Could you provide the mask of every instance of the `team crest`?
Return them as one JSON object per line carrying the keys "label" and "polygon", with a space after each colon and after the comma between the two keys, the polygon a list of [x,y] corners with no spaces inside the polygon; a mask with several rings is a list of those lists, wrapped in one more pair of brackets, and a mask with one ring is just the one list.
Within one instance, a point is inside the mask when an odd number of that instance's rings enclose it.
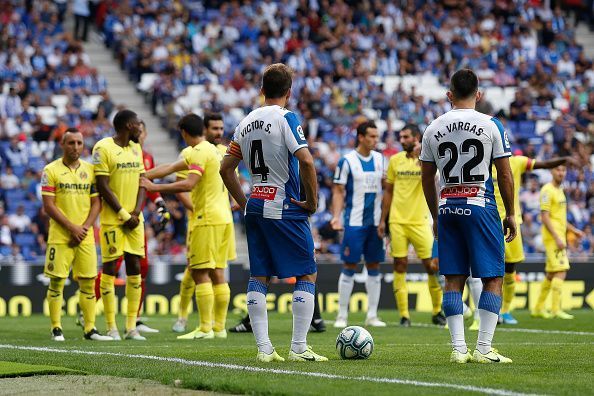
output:
{"label": "team crest", "polygon": [[507,132],[505,130],[504,132],[504,144],[506,148],[511,148]]}
{"label": "team crest", "polygon": [[136,157],[138,155],[138,151],[136,149],[132,148],[132,152]]}
{"label": "team crest", "polygon": [[305,140],[305,138],[302,126],[300,125],[298,125],[297,128],[297,132],[301,140]]}
{"label": "team crest", "polygon": [[109,254],[113,255],[114,254],[115,254],[117,250],[115,246],[110,246],[109,249]]}
{"label": "team crest", "polygon": [[84,171],[81,171],[79,174],[79,178],[84,181],[85,180],[88,178],[88,174]]}
{"label": "team crest", "polygon": [[54,264],[55,263],[52,262],[48,263],[47,267],[49,271],[53,271],[54,269]]}

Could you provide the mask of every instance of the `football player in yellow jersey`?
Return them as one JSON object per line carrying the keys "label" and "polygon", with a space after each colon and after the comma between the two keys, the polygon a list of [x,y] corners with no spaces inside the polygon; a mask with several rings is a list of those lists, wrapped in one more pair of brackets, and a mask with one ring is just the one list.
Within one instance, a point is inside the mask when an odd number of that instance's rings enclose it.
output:
{"label": "football player in yellow jersey", "polygon": [[[542,283],[540,294],[532,315],[536,317],[548,318],[573,319],[573,316],[561,310],[561,295],[563,282],[570,267],[567,255],[567,244],[566,233],[568,229],[580,238],[584,236],[583,232],[567,222],[566,198],[562,186],[566,173],[566,166],[558,166],[551,171],[553,178],[552,182],[545,184],[540,191],[540,203],[542,222],[542,231],[543,243],[545,247],[546,259],[545,269],[546,277]],[[552,294],[552,309],[550,314],[544,310],[544,304],[550,290]]]}
{"label": "football player in yellow jersey", "polygon": [[[180,302],[178,318],[173,327],[173,332],[185,332],[186,328],[188,313],[188,308],[194,291],[195,283],[192,277],[189,268],[186,268],[180,286]],[[227,148],[221,141],[224,133],[224,125],[221,113],[206,113],[204,117],[204,137],[210,143],[216,146],[223,156],[226,152]],[[217,305],[215,301],[215,309],[219,306],[223,307],[226,294],[224,284],[227,284],[224,275],[224,268],[219,268],[210,272],[211,279],[214,287],[215,300],[218,298],[223,300]],[[176,196],[188,210],[187,246],[192,228],[192,204],[187,192],[177,193]],[[235,238],[234,228],[228,241],[229,251],[228,260],[232,260],[236,258]],[[176,172],[176,182],[187,178],[188,170]],[[192,147],[186,147],[180,155],[182,159]],[[215,312],[215,318],[219,318],[224,324],[226,317],[222,317]]]}
{"label": "football player in yellow jersey", "polygon": [[[191,196],[193,211],[193,227],[189,238],[188,255],[189,267],[196,286],[195,294],[200,316],[200,326],[191,333],[177,337],[181,339],[199,339],[226,338],[225,322],[230,296],[230,289],[224,278],[224,270],[229,259],[234,257],[234,252],[229,252],[229,241],[233,236],[233,225],[228,193],[219,174],[220,162],[223,156],[220,150],[204,138],[202,118],[194,114],[188,114],[181,119],[178,126],[186,143],[193,148],[184,154],[183,159],[171,164],[161,165],[146,173],[147,178],[142,180],[142,185],[149,191],[174,193],[191,191]],[[154,184],[147,179],[163,178],[163,176],[188,169],[188,178],[169,184]],[[214,327],[213,324],[213,308],[214,310]]]}
{"label": "football player in yellow jersey", "polygon": [[94,284],[97,273],[97,259],[93,226],[100,210],[100,201],[95,186],[95,179],[93,165],[80,159],[84,146],[82,134],[73,128],[67,130],[60,141],[64,156],[52,162],[44,168],[42,179],[42,196],[44,209],[50,218],[50,224],[44,272],[50,279],[47,295],[50,314],[52,339],[56,341],[65,341],[61,324],[61,317],[63,301],[63,289],[71,267],[73,268],[73,278],[78,282],[80,290],[80,305],[85,319],[84,338],[89,340],[112,341],[112,337],[100,335],[95,328],[95,307]]}
{"label": "football player in yellow jersey", "polygon": [[385,231],[385,224],[389,213],[389,221],[392,255],[394,259],[394,293],[401,318],[400,324],[408,328],[411,324],[408,307],[408,291],[406,283],[406,274],[408,263],[408,248],[411,243],[428,274],[428,284],[433,306],[432,323],[443,326],[447,323],[441,309],[443,294],[439,281],[438,268],[434,268],[432,261],[433,235],[430,224],[428,207],[425,201],[421,181],[421,166],[418,158],[420,149],[420,130],[415,124],[408,124],[400,131],[400,142],[404,151],[394,155],[390,159],[387,172],[386,185],[383,198],[381,218],[377,233],[383,238]]}
{"label": "football player in yellow jersey", "polygon": [[[518,232],[515,239],[510,242],[505,242],[505,273],[503,281],[503,292],[501,313],[499,317],[499,323],[515,325],[519,322],[511,314],[512,303],[515,296],[516,268],[516,264],[523,262],[525,259],[521,232]],[[521,225],[523,222],[519,196],[522,183],[521,179],[523,174],[532,170],[539,169],[551,169],[568,162],[574,162],[570,157],[555,158],[544,161],[539,161],[520,155],[510,156],[510,165],[516,188],[514,190],[514,201],[516,217],[516,224]],[[503,220],[505,216],[505,210],[497,182],[497,173],[494,165],[492,168],[492,174],[495,190],[495,197],[500,218]],[[474,325],[478,330],[478,324],[475,323]]]}
{"label": "football player in yellow jersey", "polygon": [[115,322],[116,298],[114,285],[118,258],[124,256],[126,267],[126,296],[128,301],[125,339],[144,340],[136,328],[137,314],[141,297],[140,257],[144,257],[144,220],[142,214],[142,207],[147,192],[140,185],[140,177],[145,173],[142,150],[138,142],[142,131],[141,122],[136,113],[130,110],[121,110],[115,116],[113,121],[115,136],[102,139],[93,147],[93,160],[98,189],[103,201],[101,213],[101,230],[100,234],[103,269],[100,286],[108,332],[115,339],[121,339]]}

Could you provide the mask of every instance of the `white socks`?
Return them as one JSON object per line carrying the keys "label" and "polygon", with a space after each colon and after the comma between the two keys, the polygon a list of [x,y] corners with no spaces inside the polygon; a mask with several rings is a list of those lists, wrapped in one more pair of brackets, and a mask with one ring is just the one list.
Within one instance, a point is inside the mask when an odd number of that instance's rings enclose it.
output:
{"label": "white socks", "polygon": [[497,323],[502,301],[502,297],[491,292],[485,291],[481,294],[478,306],[478,310],[480,317],[480,321],[477,344],[476,348],[478,349],[480,353],[485,354],[491,350],[492,341]]}
{"label": "white socks", "polygon": [[479,305],[480,298],[482,291],[483,287],[482,280],[478,278],[469,277],[467,280],[467,284],[470,290],[473,301],[475,307],[474,318],[479,319],[478,309]]}
{"label": "white socks", "polygon": [[314,309],[315,284],[307,281],[297,281],[294,291],[292,303],[293,319],[293,331],[291,345],[291,350],[296,353],[303,353],[307,348],[307,343],[306,339],[313,315]]}
{"label": "white socks", "polygon": [[465,340],[464,326],[464,322],[463,315],[455,315],[446,317],[447,324],[450,332],[451,338],[452,347],[459,352],[464,354],[468,352],[468,349]]}
{"label": "white socks", "polygon": [[354,270],[345,269],[343,268],[339,278],[338,286],[339,300],[339,310],[338,317],[346,319],[348,317],[350,298],[353,289],[354,283]]}
{"label": "white socks", "polygon": [[[381,290],[381,278],[378,270],[368,270],[368,274],[366,282],[366,289],[368,297],[368,307],[367,318],[373,318],[377,317],[377,310],[380,298]],[[351,288],[352,291],[352,285]]]}
{"label": "white socks", "polygon": [[270,355],[274,350],[268,335],[268,323],[266,301],[267,286],[258,280],[251,278],[248,283],[247,304],[248,311],[253,332],[259,352],[263,352]]}

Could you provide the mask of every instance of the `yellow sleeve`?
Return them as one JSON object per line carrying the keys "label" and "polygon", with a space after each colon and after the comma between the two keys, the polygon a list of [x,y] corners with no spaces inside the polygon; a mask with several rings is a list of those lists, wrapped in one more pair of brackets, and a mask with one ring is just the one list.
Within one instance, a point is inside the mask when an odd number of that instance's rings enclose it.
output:
{"label": "yellow sleeve", "polygon": [[184,160],[188,168],[188,174],[196,174],[200,176],[204,173],[205,164],[207,159],[207,156],[205,150],[195,149],[190,152],[184,154]]}
{"label": "yellow sleeve", "polygon": [[540,210],[543,211],[549,211],[550,213],[552,197],[552,192],[549,187],[548,185],[544,185],[540,192]]}
{"label": "yellow sleeve", "polygon": [[387,171],[386,180],[386,182],[390,184],[394,184],[396,177],[396,165],[395,156],[392,156],[390,159]]}
{"label": "yellow sleeve", "polygon": [[142,166],[138,168],[139,170],[139,174],[143,174],[146,173],[146,169],[144,160],[144,156],[142,148],[140,145],[141,144],[135,144],[136,148],[137,151],[138,149],[138,156],[139,160],[142,165]]}
{"label": "yellow sleeve", "polygon": [[516,170],[520,173],[518,174],[522,174],[528,171],[532,170],[534,160],[533,162],[530,158],[523,156],[515,156],[517,157],[513,157],[515,162]]}
{"label": "yellow sleeve", "polygon": [[55,184],[55,179],[52,171],[46,166],[43,171],[41,179],[41,185],[42,195],[49,196],[55,196],[56,189]]}
{"label": "yellow sleeve", "polygon": [[107,148],[97,143],[93,149],[92,157],[95,175],[106,176],[110,176],[110,163],[109,159],[110,156]]}

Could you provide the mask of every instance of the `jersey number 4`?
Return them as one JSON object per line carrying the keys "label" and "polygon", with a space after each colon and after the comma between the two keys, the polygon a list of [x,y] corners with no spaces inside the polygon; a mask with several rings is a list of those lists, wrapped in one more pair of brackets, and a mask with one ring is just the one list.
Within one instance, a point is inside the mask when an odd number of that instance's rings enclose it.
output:
{"label": "jersey number 4", "polygon": [[256,174],[261,176],[261,182],[267,182],[269,172],[269,168],[265,164],[262,144],[262,140],[255,140],[251,142],[250,151],[250,166],[252,175],[256,175]]}
{"label": "jersey number 4", "polygon": [[[484,158],[484,148],[482,142],[477,139],[467,139],[462,144],[459,151],[464,154],[469,154],[471,147],[473,147],[474,156],[464,164],[463,164],[461,169],[462,183],[470,183],[485,182],[485,175],[479,174],[471,175],[471,171],[476,167],[481,164]],[[444,179],[447,184],[460,184],[460,177],[451,175],[452,170],[455,166],[458,160],[459,156],[458,148],[454,142],[443,142],[438,147],[438,152],[439,158],[445,158],[446,152],[449,152],[450,159],[445,165],[443,169]]]}

